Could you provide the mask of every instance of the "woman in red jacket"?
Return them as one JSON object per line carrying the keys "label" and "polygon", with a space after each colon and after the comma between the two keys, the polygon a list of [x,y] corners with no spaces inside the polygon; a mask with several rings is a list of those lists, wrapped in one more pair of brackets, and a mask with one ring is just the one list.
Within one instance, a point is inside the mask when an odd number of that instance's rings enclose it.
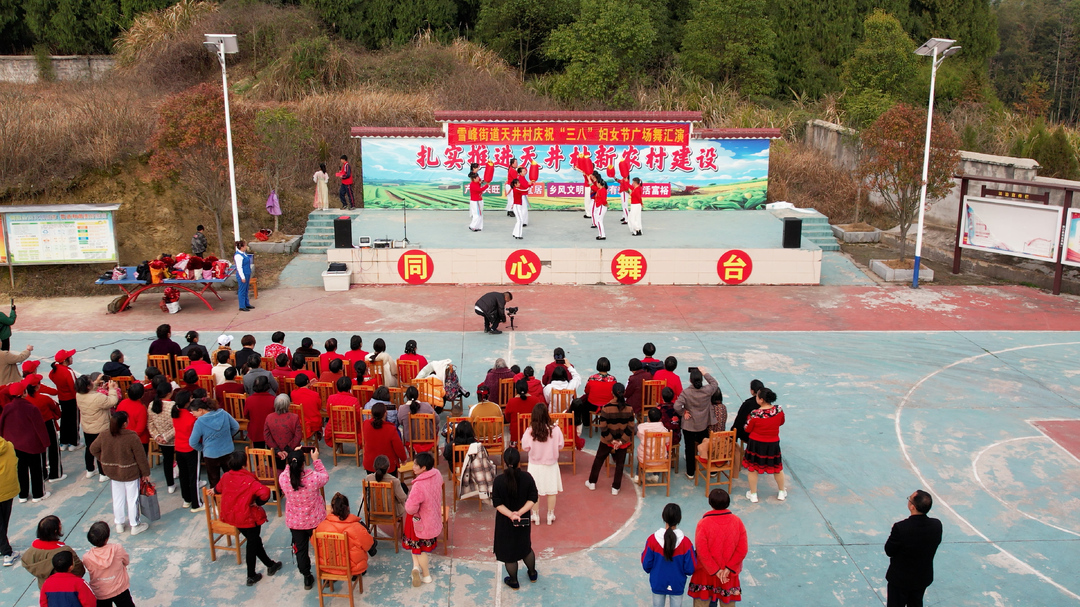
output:
{"label": "woman in red jacket", "polygon": [[45,394],[40,383],[43,376],[32,372],[25,379],[27,385],[25,398],[37,407],[43,417],[50,444],[46,454],[42,454],[42,469],[48,481],[53,482],[64,480],[67,476],[63,471],[62,460],[57,438],[56,423],[61,417],[62,413],[56,402]]}
{"label": "woman in red jacket", "polygon": [[184,508],[190,508],[192,512],[201,512],[205,509],[197,487],[200,474],[199,465],[199,452],[194,450],[190,445],[189,441],[196,418],[187,408],[191,393],[185,392],[178,392],[173,394],[174,403],[170,412],[174,430],[174,452],[179,474],[179,482]]}
{"label": "woman in red jacket", "polygon": [[271,498],[269,488],[261,483],[253,473],[246,469],[247,459],[243,452],[235,451],[228,457],[227,466],[229,471],[222,475],[214,490],[221,495],[220,518],[222,522],[235,526],[246,539],[247,586],[252,586],[262,579],[262,574],[256,573],[256,559],[261,560],[267,568],[267,575],[274,576],[282,567],[282,562],[271,560],[264,548],[260,535],[261,525],[267,522],[267,516],[262,506]]}
{"label": "woman in red jacket", "polygon": [[374,470],[374,459],[380,455],[386,455],[390,462],[389,473],[395,476],[399,463],[406,461],[408,456],[401,438],[395,425],[386,422],[386,406],[382,403],[376,403],[371,407],[372,418],[364,422],[362,426],[363,465],[368,474],[372,474]]}
{"label": "woman in red jacket", "polygon": [[60,450],[74,451],[78,445],[79,426],[75,384],[76,374],[70,367],[73,361],[74,350],[60,350],[55,354],[49,378],[56,387],[61,414],[59,440]]}
{"label": "woman in red jacket", "polygon": [[779,429],[785,422],[785,415],[779,405],[775,405],[776,395],[771,389],[763,388],[756,393],[756,398],[759,408],[751,412],[745,427],[749,435],[742,465],[748,472],[749,489],[745,496],[753,503],[758,503],[757,484],[759,473],[772,474],[778,486],[778,500],[783,501],[787,498],[779,438]]}
{"label": "woman in red jacket", "polygon": [[591,180],[591,190],[593,197],[593,219],[595,226],[598,230],[597,240],[606,240],[606,235],[603,221],[607,211],[607,183],[603,180],[598,171],[594,171]]}
{"label": "woman in red jacket", "polygon": [[612,390],[617,381],[615,377],[609,374],[610,368],[610,362],[606,357],[602,357],[597,360],[596,368],[598,372],[590,377],[586,383],[584,391],[583,406],[575,408],[575,423],[577,427],[577,435],[581,437],[583,424],[587,423],[591,424],[591,415],[612,401],[613,397]]}
{"label": "woman in red jacket", "polygon": [[695,604],[708,601],[714,604],[718,601],[725,604],[741,600],[741,587],[739,576],[748,550],[747,535],[742,521],[729,510],[730,497],[724,489],[716,488],[709,493],[709,503],[712,509],[704,515],[696,526],[694,543],[697,556],[695,572],[691,578],[688,593],[694,599]]}

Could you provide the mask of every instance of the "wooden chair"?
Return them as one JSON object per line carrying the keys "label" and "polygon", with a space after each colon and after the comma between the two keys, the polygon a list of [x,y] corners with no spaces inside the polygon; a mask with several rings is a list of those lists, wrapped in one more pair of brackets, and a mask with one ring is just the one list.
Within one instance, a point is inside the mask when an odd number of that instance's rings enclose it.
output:
{"label": "wooden chair", "polygon": [[316,442],[314,438],[313,431],[309,432],[306,419],[304,417],[302,405],[298,404],[290,404],[289,408],[289,412],[298,416],[300,420],[301,428],[304,438],[301,444],[309,446]]}
{"label": "wooden chair", "polygon": [[215,377],[212,375],[199,375],[197,384],[199,388],[206,390],[208,395],[213,395],[215,392]]}
{"label": "wooden chair", "polygon": [[314,382],[313,384],[309,384],[310,388],[316,391],[319,395],[321,401],[320,410],[325,417],[327,416],[328,398],[337,392],[336,387],[334,384],[327,382]]}
{"label": "wooden chair", "polygon": [[406,360],[398,359],[397,363],[398,369],[398,381],[400,386],[405,387],[413,385],[415,379],[419,372],[419,365],[418,361],[412,360]]}
{"label": "wooden chair", "polygon": [[266,503],[276,505],[278,518],[282,515],[282,493],[278,481],[278,475],[275,465],[275,455],[271,449],[262,449],[247,447],[245,450],[248,460],[249,469],[261,483],[271,490],[271,499]]}
{"label": "wooden chair", "polygon": [[234,437],[234,442],[245,443],[248,447],[252,446],[252,441],[251,437],[247,435],[248,420],[246,417],[245,403],[247,394],[243,393],[225,393],[225,398],[224,409],[239,423],[239,432],[243,433],[243,438],[238,438]]}
{"label": "wooden chair", "polygon": [[190,366],[190,358],[187,356],[175,356],[174,361],[174,372],[176,376],[176,381],[180,382],[180,375],[183,370]]}
{"label": "wooden chair", "polygon": [[567,413],[572,402],[576,397],[576,391],[572,390],[565,390],[553,389],[551,392],[551,401],[549,404],[549,412],[553,414],[556,413]]}
{"label": "wooden chair", "polygon": [[291,394],[292,390],[296,388],[295,379],[290,377],[284,377],[279,382],[280,393],[285,394]]}
{"label": "wooden chair", "polygon": [[437,424],[436,416],[432,414],[417,413],[419,414],[410,414],[407,421],[409,429],[410,447],[414,457],[417,452],[416,447],[418,445],[422,446],[431,445],[430,454],[431,452],[435,460],[434,465],[437,468],[439,464]]}
{"label": "wooden chair", "polygon": [[395,498],[392,483],[386,482],[364,481],[363,486],[365,521],[369,528],[377,535],[377,525],[390,525],[393,530],[392,538],[381,538],[394,540],[395,553],[399,552],[403,527],[402,519],[396,516]]}
{"label": "wooden chair", "polygon": [[128,388],[132,385],[135,381],[134,377],[130,376],[119,376],[117,377],[112,377],[112,381],[116,382],[122,396],[126,397]]}
{"label": "wooden chair", "polygon": [[[642,489],[642,497],[645,497],[646,486],[665,486],[667,490],[666,496],[670,496],[671,469],[671,454],[670,445],[672,438],[671,431],[665,432],[646,432],[643,441],[643,452],[641,457],[637,462],[637,473]],[[664,480],[653,483],[648,482],[646,476],[650,474],[662,475]]]}
{"label": "wooden chair", "polygon": [[647,420],[648,411],[658,405],[661,401],[661,390],[665,387],[666,383],[662,380],[644,380],[642,383],[642,399],[641,418],[639,421]]}
{"label": "wooden chair", "polygon": [[560,449],[560,453],[570,453],[570,461],[559,461],[560,465],[572,465],[572,474],[576,474],[576,428],[573,414],[564,412],[551,414],[552,421],[557,424],[562,432],[564,439],[564,446]]}
{"label": "wooden chair", "polygon": [[404,388],[398,387],[388,388],[390,395],[390,403],[395,408],[399,407],[405,404],[404,393]]}
{"label": "wooden chair", "polygon": [[260,357],[260,367],[265,370],[272,372],[277,366],[276,361],[269,357]]}
{"label": "wooden chair", "polygon": [[[329,408],[331,429],[333,433],[332,450],[333,463],[336,467],[338,456],[355,458],[357,467],[360,467],[361,441],[360,429],[357,423],[355,409],[346,405],[336,405]],[[343,446],[347,444],[354,444],[354,454],[345,453]]]}
{"label": "wooden chair", "polygon": [[[350,607],[354,607],[354,584],[358,589],[359,594],[363,593],[362,576],[352,576],[349,556],[348,537],[343,533],[315,532],[313,536],[313,540],[315,555],[315,573],[319,589],[318,594],[320,607],[324,607],[324,597],[348,598]],[[335,593],[334,586],[336,582],[343,582],[346,586],[347,594]]]}
{"label": "wooden chair", "polygon": [[[453,460],[451,467],[452,494],[454,499],[454,511],[456,512],[459,499],[458,495],[459,493],[463,465],[470,447],[470,445],[453,445]],[[478,511],[482,510],[482,500],[477,495]]]}
{"label": "wooden chair", "polygon": [[304,368],[308,371],[314,374],[316,378],[321,375],[320,370],[320,360],[317,358],[312,358],[308,359],[305,359]]}
{"label": "wooden chair", "polygon": [[[451,409],[461,412],[463,408],[463,400],[462,391],[459,390],[458,394],[455,398],[451,399],[450,404]],[[454,366],[451,364],[446,367],[446,375],[449,376],[454,370]],[[436,403],[430,403],[435,407]]]}
{"label": "wooden chair", "polygon": [[[216,561],[216,550],[235,551],[238,565],[242,563],[241,549],[246,542],[236,527],[225,523],[220,520],[220,508],[221,496],[214,493],[210,487],[203,487],[202,493],[205,509],[211,557],[211,561]],[[227,544],[223,546],[218,543],[224,538]],[[232,544],[235,538],[235,546]]]}
{"label": "wooden chair", "polygon": [[680,458],[680,448],[682,447],[681,443],[674,443],[674,436],[671,446],[671,459],[672,465],[674,469],[674,473],[679,474]]}
{"label": "wooden chair", "polygon": [[[720,485],[727,485],[727,490],[730,494],[733,480],[734,464],[734,454],[736,443],[736,431],[710,432],[707,459],[697,456],[697,470],[695,476],[695,486],[698,486],[699,478],[705,477],[705,494],[708,495],[713,484]],[[716,481],[711,480],[716,473]],[[726,474],[727,480],[722,480]]]}
{"label": "wooden chair", "polygon": [[153,438],[150,438],[148,445],[148,460],[151,468],[156,467],[158,461],[162,461],[162,454],[159,446]]}
{"label": "wooden chair", "polygon": [[497,399],[498,397],[497,403],[500,407],[505,408],[508,402],[514,396],[514,380],[511,378],[504,378],[499,381]]}
{"label": "wooden chair", "polygon": [[505,448],[505,438],[504,421],[502,418],[490,417],[483,417],[472,421],[477,440],[483,444],[489,455],[493,457],[497,455],[501,458]]}
{"label": "wooden chair", "polygon": [[420,379],[414,379],[412,385],[416,387],[418,391],[418,400],[422,402],[426,402],[430,404],[434,407],[440,406],[444,403],[442,398],[437,398],[435,394],[435,385],[436,379],[433,375],[428,377]]}
{"label": "wooden chair", "polygon": [[373,386],[361,385],[354,385],[351,389],[352,393],[358,400],[360,406],[365,407],[372,397],[375,389]]}
{"label": "wooden chair", "polygon": [[175,370],[173,360],[170,355],[148,355],[147,360],[147,367],[155,367],[171,381],[175,380]]}
{"label": "wooden chair", "polygon": [[370,375],[373,380],[373,388],[377,388],[386,385],[385,374],[385,366],[380,362],[369,363],[368,370]]}

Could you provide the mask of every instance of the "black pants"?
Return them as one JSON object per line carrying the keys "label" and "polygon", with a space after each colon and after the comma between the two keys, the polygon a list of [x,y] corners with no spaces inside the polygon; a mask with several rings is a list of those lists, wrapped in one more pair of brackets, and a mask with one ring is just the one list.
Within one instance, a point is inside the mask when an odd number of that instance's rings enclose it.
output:
{"label": "black pants", "polygon": [[129,590],[125,590],[120,594],[108,599],[97,599],[97,607],[110,607],[115,605],[117,607],[135,607]]}
{"label": "black pants", "polygon": [[707,438],[709,433],[707,429],[702,431],[690,431],[683,428],[683,441],[685,450],[686,468],[686,474],[692,476],[696,474],[696,455],[697,447]]}
{"label": "black pants", "polygon": [[229,456],[227,455],[214,458],[203,456],[203,465],[206,469],[209,488],[213,489],[221,478],[222,470],[226,465],[226,460]]}
{"label": "black pants", "polygon": [[19,496],[22,500],[31,497],[36,499],[43,497],[43,477],[41,465],[41,454],[33,454],[15,450],[17,458],[17,471],[20,487]]}
{"label": "black pants", "polygon": [[573,404],[567,409],[574,414],[574,422],[576,426],[591,426],[591,417],[599,408],[589,403],[583,397],[577,407]]}
{"label": "black pants", "polygon": [[69,400],[59,400],[59,406],[61,410],[60,431],[59,443],[62,445],[77,445],[79,432],[77,403],[75,399]]}
{"label": "black pants", "polygon": [[0,502],[0,556],[9,556],[13,554],[12,548],[8,540],[7,534],[12,508],[13,498]]}
{"label": "black pants", "polygon": [[926,586],[913,586],[909,584],[895,584],[890,581],[887,585],[887,607],[922,607]]}
{"label": "black pants", "polygon": [[485,332],[497,330],[500,323],[500,319],[497,310],[492,312],[482,312],[474,308],[474,312],[484,318],[484,322]]}
{"label": "black pants", "polygon": [[265,441],[252,441],[252,448],[259,449],[265,449],[266,445]]}
{"label": "black pants", "polygon": [[164,474],[167,486],[172,487],[174,484],[174,480],[173,466],[176,454],[174,446],[159,445],[159,449],[161,453],[164,469]]}
{"label": "black pants", "polygon": [[10,338],[6,338],[1,340],[0,341],[0,350],[5,351],[9,351],[10,349]]}
{"label": "black pants", "polygon": [[313,529],[302,530],[296,529],[290,529],[292,540],[292,546],[298,570],[303,576],[307,577],[311,575],[311,563],[309,551],[309,546],[310,540],[313,534]]}
{"label": "black pants", "polygon": [[[183,501],[197,507],[201,502],[198,491],[199,469],[199,451],[189,451],[187,452],[175,452],[176,459],[179,472],[179,479],[180,489]],[[171,475],[171,466],[168,467],[167,475]]]}
{"label": "black pants", "polygon": [[339,188],[339,198],[343,208],[354,208],[355,204],[353,195],[352,184],[341,184]]}
{"label": "black pants", "polygon": [[621,488],[621,485],[627,452],[628,449],[615,449],[605,443],[601,442],[598,447],[596,456],[593,463],[589,478],[589,482],[595,484],[598,479],[601,469],[609,453],[615,461],[614,481],[613,479],[612,488],[617,490]]}
{"label": "black pants", "polygon": [[53,422],[51,420],[45,422],[46,429],[50,442],[47,452],[41,455],[42,469],[46,479],[53,480],[57,479],[63,475],[63,470],[57,435]]}
{"label": "black pants", "polygon": [[[84,432],[84,438],[85,442],[84,449],[84,458],[86,470],[88,472],[94,472],[95,459],[91,452],[90,447],[97,438],[99,434],[90,434]],[[104,475],[100,462],[96,463],[98,474]]]}
{"label": "black pants", "polygon": [[265,566],[269,567],[274,564],[265,551],[260,535],[261,526],[247,528],[237,528],[246,540],[246,556],[247,574],[249,578],[254,577],[256,573],[256,559],[262,561]]}

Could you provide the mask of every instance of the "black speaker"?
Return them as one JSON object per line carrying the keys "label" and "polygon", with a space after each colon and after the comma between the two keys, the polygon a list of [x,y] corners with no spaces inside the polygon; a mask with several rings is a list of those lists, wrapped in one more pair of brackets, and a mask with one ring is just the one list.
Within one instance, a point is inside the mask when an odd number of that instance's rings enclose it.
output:
{"label": "black speaker", "polygon": [[783,220],[784,224],[783,235],[783,249],[800,248],[801,242],[802,219],[793,217],[785,217]]}
{"label": "black speaker", "polygon": [[350,217],[342,217],[334,219],[334,226],[335,248],[352,248],[352,222]]}

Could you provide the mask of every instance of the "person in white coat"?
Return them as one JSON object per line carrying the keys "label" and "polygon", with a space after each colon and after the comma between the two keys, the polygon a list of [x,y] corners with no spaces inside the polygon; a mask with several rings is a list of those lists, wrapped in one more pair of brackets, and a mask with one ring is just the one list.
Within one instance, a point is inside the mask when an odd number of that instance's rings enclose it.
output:
{"label": "person in white coat", "polygon": [[[553,390],[573,390],[576,392],[580,388],[581,382],[581,377],[578,371],[568,363],[564,366],[558,366],[552,371],[551,380],[543,389],[545,400],[548,404],[552,402],[551,398]],[[570,379],[567,378],[567,371],[570,375]]]}
{"label": "person in white coat", "polygon": [[329,177],[324,163],[320,163],[320,168],[313,176],[313,180],[316,185],[313,207],[318,210],[328,210],[328,181]]}

